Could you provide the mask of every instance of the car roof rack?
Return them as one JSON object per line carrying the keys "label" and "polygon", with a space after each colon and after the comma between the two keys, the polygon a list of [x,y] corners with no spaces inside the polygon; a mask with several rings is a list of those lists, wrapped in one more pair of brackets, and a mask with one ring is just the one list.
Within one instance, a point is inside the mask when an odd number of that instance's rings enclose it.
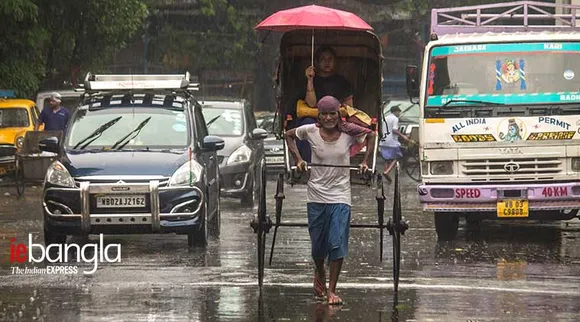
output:
{"label": "car roof rack", "polygon": [[[464,33],[462,34],[492,32],[496,33],[509,32],[552,31],[580,31],[580,26],[577,22],[580,18],[580,5],[557,4],[534,1],[518,1],[511,2],[450,8],[431,9],[431,33],[439,36],[447,34]],[[560,11],[570,13],[556,13]],[[548,10],[554,10],[554,14]]]}
{"label": "car roof rack", "polygon": [[123,92],[137,90],[183,91],[189,92],[199,90],[199,83],[193,81],[189,72],[182,74],[161,74],[157,75],[149,74],[127,74],[121,75],[93,74],[89,72],[86,76],[82,88],[77,90],[88,93],[111,92]]}

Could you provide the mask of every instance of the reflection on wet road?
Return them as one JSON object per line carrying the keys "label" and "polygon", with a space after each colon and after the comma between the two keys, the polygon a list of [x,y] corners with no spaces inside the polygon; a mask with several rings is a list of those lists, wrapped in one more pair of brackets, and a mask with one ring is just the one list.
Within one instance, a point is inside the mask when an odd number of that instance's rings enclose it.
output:
{"label": "reflection on wet road", "polygon": [[[264,292],[260,299],[257,284],[256,257],[256,238],[249,225],[253,209],[238,209],[239,202],[226,200],[222,203],[222,230],[220,239],[211,239],[207,248],[187,248],[186,236],[159,235],[105,236],[105,244],[120,243],[122,248],[122,263],[101,263],[95,275],[12,275],[9,254],[10,238],[15,237],[18,242],[26,242],[30,232],[41,242],[42,219],[39,190],[28,190],[24,199],[17,199],[11,190],[0,189],[0,316],[1,320],[88,321],[121,320],[132,321],[164,319],[169,321],[222,320],[262,321],[283,320],[325,320],[332,319],[348,321],[427,320],[580,320],[580,222],[576,220],[566,223],[485,223],[478,229],[462,228],[456,241],[437,243],[432,216],[421,212],[412,182],[404,182],[403,204],[404,214],[411,227],[403,238],[403,260],[398,307],[393,311],[391,243],[387,232],[383,262],[379,261],[379,231],[372,229],[351,229],[350,256],[345,260],[338,290],[346,303],[338,309],[315,303],[312,293],[313,266],[310,260],[309,238],[306,229],[281,227],[278,234],[272,266],[266,268]],[[376,223],[376,203],[369,187],[354,186],[353,191],[353,221],[359,223]],[[305,222],[305,186],[286,186],[283,221]],[[274,182],[269,181],[268,213],[274,218]],[[91,236],[90,243],[98,242],[97,236]],[[268,236],[268,251],[272,237],[271,232]],[[75,239],[80,244],[88,241]]]}

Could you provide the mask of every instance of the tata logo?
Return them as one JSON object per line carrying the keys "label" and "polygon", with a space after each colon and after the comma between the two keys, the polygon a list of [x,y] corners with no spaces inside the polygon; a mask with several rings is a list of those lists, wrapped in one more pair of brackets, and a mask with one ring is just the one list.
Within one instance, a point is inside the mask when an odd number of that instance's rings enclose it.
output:
{"label": "tata logo", "polygon": [[273,147],[269,150],[272,152],[279,152],[280,150],[281,149],[277,147]]}
{"label": "tata logo", "polygon": [[130,187],[126,186],[113,186],[112,188],[111,186],[111,191],[119,192],[124,191],[129,191],[130,189]]}
{"label": "tata logo", "polygon": [[519,171],[520,167],[521,166],[517,163],[513,162],[509,162],[504,165],[504,168],[506,172],[514,173],[518,171]]}

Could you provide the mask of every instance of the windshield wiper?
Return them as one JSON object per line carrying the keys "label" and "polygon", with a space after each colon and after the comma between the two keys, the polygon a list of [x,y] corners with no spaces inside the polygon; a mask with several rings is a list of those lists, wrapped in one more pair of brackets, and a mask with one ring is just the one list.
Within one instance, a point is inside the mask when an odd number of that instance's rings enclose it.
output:
{"label": "windshield wiper", "polygon": [[458,102],[471,103],[476,103],[494,105],[506,105],[503,103],[492,102],[477,100],[460,100],[452,99],[448,101],[443,105],[440,107],[447,107],[449,104]]}
{"label": "windshield wiper", "polygon": [[210,127],[208,126],[210,125],[214,122],[221,117],[221,114],[217,116],[212,119],[208,122],[207,121],[206,126]]}
{"label": "windshield wiper", "polygon": [[[137,127],[115,143],[111,148],[111,149],[115,149],[119,144],[118,150],[120,150],[130,142],[130,140],[137,136],[143,127],[150,121],[151,117],[148,117],[140,123]],[[124,141],[126,142],[121,145],[119,145]]]}
{"label": "windshield wiper", "polygon": [[73,147],[73,149],[77,149],[80,145],[86,142],[86,144],[82,145],[79,149],[84,149],[85,148],[94,141],[101,136],[103,132],[119,121],[122,117],[123,116],[120,116],[107,122],[102,125],[98,128],[92,133],[91,134],[80,141]]}

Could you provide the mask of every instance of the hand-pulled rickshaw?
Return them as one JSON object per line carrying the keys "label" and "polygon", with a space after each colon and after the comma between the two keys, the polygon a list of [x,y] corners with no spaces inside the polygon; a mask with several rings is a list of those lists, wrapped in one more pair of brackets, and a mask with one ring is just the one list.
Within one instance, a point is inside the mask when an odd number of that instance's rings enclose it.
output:
{"label": "hand-pulled rickshaw", "polygon": [[[319,27],[307,28],[280,28],[284,33],[281,40],[277,73],[277,107],[276,116],[280,121],[277,135],[283,139],[285,132],[297,126],[297,92],[306,86],[305,69],[313,63],[314,38],[317,46],[331,46],[336,52],[337,73],[345,77],[352,84],[354,95],[353,110],[369,116],[371,120],[369,126],[380,137],[380,127],[377,123],[381,116],[382,58],[381,45],[377,36],[369,30],[343,30],[345,28]],[[368,160],[368,171],[361,173],[359,166],[364,156],[364,149],[351,156],[351,183],[358,183],[374,187],[377,203],[377,224],[350,224],[351,228],[374,228],[380,230],[380,258],[382,262],[384,230],[387,229],[393,238],[393,269],[395,294],[398,289],[400,258],[400,237],[409,227],[401,216],[401,204],[399,178],[399,165],[397,164],[394,179],[394,197],[392,217],[385,222],[384,218],[385,208],[385,194],[382,177],[377,170],[378,149],[377,140]],[[276,202],[274,223],[266,211],[266,175],[262,174],[262,189],[256,217],[252,220],[251,225],[257,235],[258,267],[258,277],[260,290],[263,284],[266,246],[266,234],[274,227],[269,263],[271,265],[278,227],[307,227],[308,223],[283,223],[281,219],[285,183],[293,184],[305,184],[308,176],[298,170],[284,141],[285,171],[277,176],[275,200]],[[332,167],[336,165],[309,163],[307,167]],[[268,17],[256,29],[269,19]]]}
{"label": "hand-pulled rickshaw", "polygon": [[22,144],[20,148],[10,144],[0,144],[0,178],[4,182],[15,185],[18,197],[23,196],[27,184],[39,184],[43,182],[45,178],[46,170],[55,159],[56,161],[56,155],[52,153],[42,152],[39,149],[39,143],[42,139],[50,137],[61,137],[62,131],[27,131]]}

